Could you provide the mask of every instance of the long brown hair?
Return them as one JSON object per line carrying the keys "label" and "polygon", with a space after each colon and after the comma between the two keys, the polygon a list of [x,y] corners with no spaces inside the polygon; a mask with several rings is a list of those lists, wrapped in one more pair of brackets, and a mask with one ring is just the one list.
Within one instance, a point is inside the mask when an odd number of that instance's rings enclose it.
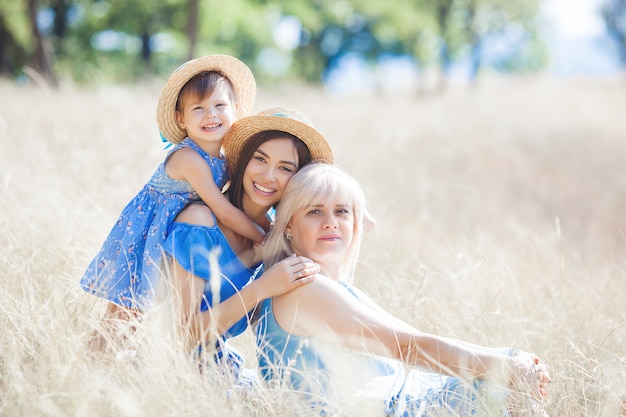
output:
{"label": "long brown hair", "polygon": [[282,131],[272,130],[255,133],[244,145],[240,154],[237,166],[230,167],[231,173],[231,182],[228,191],[228,199],[236,208],[243,209],[242,204],[244,191],[243,184],[243,179],[245,170],[249,162],[258,148],[264,143],[277,138],[291,138],[298,154],[298,170],[311,162],[311,155],[309,150],[305,143],[295,136]]}

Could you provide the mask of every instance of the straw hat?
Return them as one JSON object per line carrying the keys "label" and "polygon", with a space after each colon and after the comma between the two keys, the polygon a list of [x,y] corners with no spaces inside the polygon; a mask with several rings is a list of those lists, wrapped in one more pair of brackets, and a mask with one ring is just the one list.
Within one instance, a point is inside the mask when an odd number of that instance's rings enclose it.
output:
{"label": "straw hat", "polygon": [[223,144],[229,169],[232,170],[237,164],[242,150],[246,142],[256,133],[273,130],[285,132],[297,137],[305,143],[310,151],[312,160],[332,164],[334,160],[332,151],[326,139],[314,128],[312,123],[304,114],[292,109],[280,107],[276,107],[262,111],[255,115],[242,118],[236,121],[224,138]]}
{"label": "straw hat", "polygon": [[170,76],[159,97],[157,109],[157,122],[159,130],[163,137],[173,144],[177,144],[185,138],[186,133],[178,124],[176,116],[176,105],[180,91],[187,82],[196,75],[206,71],[216,71],[227,77],[233,86],[238,108],[238,118],[248,115],[253,109],[256,96],[256,84],[253,74],[245,64],[232,56],[217,54],[206,56],[188,61],[175,70]]}

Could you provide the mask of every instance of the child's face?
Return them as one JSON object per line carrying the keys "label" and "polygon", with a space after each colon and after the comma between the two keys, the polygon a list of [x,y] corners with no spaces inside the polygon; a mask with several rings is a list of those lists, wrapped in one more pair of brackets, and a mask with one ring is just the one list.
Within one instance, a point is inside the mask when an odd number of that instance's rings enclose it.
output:
{"label": "child's face", "polygon": [[186,130],[188,136],[199,144],[208,143],[221,145],[222,140],[236,119],[237,109],[231,98],[230,88],[224,83],[220,83],[215,88],[211,95],[201,98],[188,96],[181,99],[181,111],[177,111],[177,116],[178,122],[181,128]]}
{"label": "child's face", "polygon": [[354,233],[354,217],[352,205],[331,196],[314,202],[310,205],[296,211],[290,221],[286,230],[292,235],[291,243],[292,247],[297,254],[308,257],[327,266],[337,266],[341,265],[351,246]]}

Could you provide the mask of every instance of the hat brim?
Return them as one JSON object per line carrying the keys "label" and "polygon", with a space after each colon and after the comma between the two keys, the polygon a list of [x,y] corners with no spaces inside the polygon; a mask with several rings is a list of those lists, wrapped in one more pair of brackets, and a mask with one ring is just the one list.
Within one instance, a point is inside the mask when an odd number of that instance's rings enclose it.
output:
{"label": "hat brim", "polygon": [[232,172],[238,164],[240,155],[247,141],[253,136],[258,133],[268,131],[280,131],[288,133],[300,139],[308,148],[311,155],[311,160],[331,164],[334,162],[332,150],[325,138],[313,127],[305,123],[290,118],[271,115],[255,115],[243,118],[235,122],[227,135],[225,136],[223,144],[229,169]]}
{"label": "hat brim", "polygon": [[157,108],[157,124],[161,135],[171,143],[176,144],[185,138],[187,132],[179,126],[176,115],[176,105],[180,91],[187,82],[196,75],[208,71],[215,71],[224,75],[233,86],[236,100],[238,118],[248,115],[253,109],[256,98],[256,83],[252,71],[241,61],[229,55],[214,54],[187,61],[171,74],[159,97]]}

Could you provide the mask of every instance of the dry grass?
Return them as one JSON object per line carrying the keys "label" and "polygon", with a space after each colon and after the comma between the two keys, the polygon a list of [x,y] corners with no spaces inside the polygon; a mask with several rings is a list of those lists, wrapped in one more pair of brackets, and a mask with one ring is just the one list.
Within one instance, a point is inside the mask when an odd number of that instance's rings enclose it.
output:
{"label": "dry grass", "polygon": [[[331,141],[338,162],[363,184],[378,225],[366,239],[356,282],[393,313],[425,330],[496,346],[512,344],[535,351],[550,364],[553,376],[547,410],[551,416],[626,416],[626,311],[624,307],[626,260],[626,118],[626,85],[623,81],[521,79],[489,79],[473,91],[457,87],[442,96],[418,100],[408,93],[339,98],[303,88],[261,90],[256,109],[282,104],[304,111]],[[0,330],[0,416],[85,416],[248,415],[255,405],[227,398],[225,386],[209,382],[193,370],[155,320],[138,334],[142,355],[136,361],[92,361],[83,347],[104,305],[81,291],[76,283],[125,203],[135,194],[164,156],[153,119],[159,87],[112,88],[81,92],[70,87],[55,92],[0,83]],[[236,341],[253,363],[250,337]],[[267,415],[279,412],[268,404]]]}

